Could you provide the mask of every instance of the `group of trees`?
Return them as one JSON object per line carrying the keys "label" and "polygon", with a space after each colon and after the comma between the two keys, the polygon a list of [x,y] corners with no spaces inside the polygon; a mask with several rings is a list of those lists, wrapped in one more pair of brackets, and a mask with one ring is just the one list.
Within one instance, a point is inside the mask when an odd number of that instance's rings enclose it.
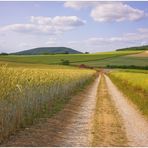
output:
{"label": "group of trees", "polygon": [[[66,51],[62,53],[52,53],[46,52],[40,54],[42,55],[49,55],[62,54],[71,54],[67,51]],[[85,54],[89,54],[89,52],[85,52]]]}
{"label": "group of trees", "polygon": [[110,68],[115,68],[128,69],[139,69],[148,70],[148,66],[143,66],[129,65],[108,65],[105,67]]}
{"label": "group of trees", "polygon": [[8,55],[8,53],[6,53],[2,52],[1,54],[0,52],[0,55]]}

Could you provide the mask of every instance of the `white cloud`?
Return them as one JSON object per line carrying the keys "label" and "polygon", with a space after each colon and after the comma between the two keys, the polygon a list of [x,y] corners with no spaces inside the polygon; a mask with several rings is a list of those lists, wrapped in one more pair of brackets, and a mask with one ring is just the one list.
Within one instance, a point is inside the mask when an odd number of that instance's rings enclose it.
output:
{"label": "white cloud", "polygon": [[26,24],[13,24],[1,27],[0,30],[1,31],[11,31],[27,33],[35,33],[48,34],[52,35],[53,34],[59,34],[69,30],[71,30],[77,27],[84,25],[86,22],[83,20],[82,20],[76,16],[57,16],[52,18],[50,17],[45,17],[41,16],[35,17],[36,16],[31,16],[30,19],[30,23]]}
{"label": "white cloud", "polygon": [[122,2],[113,2],[105,1],[107,2],[101,1],[99,2],[95,1],[91,2],[77,1],[67,1],[69,2],[65,2],[64,5],[65,7],[69,7],[75,9],[79,9],[89,7],[93,8],[92,9],[90,15],[95,21],[101,22],[114,21],[119,22],[128,20],[129,21],[136,21],[145,17],[148,16],[143,10],[138,9],[134,8],[129,5]]}
{"label": "white cloud", "polygon": [[87,44],[88,44],[92,46],[100,46],[104,45],[102,46],[107,45],[107,46],[113,44],[114,44],[118,42],[118,43],[121,42],[125,42],[122,37],[114,37],[108,38],[96,37],[92,37],[84,41],[86,45]]}
{"label": "white cloud", "polygon": [[95,6],[95,5],[99,3],[94,1],[93,2],[87,1],[68,1],[64,3],[64,6],[67,7],[75,9],[79,9],[89,7]]}
{"label": "white cloud", "polygon": [[84,40],[78,41],[72,41],[68,43],[71,44],[78,44],[82,46],[83,45],[87,46],[88,47],[92,47],[92,48],[96,46],[96,47],[105,48],[110,47],[108,48],[114,47],[111,49],[115,49],[119,47],[119,48],[129,46],[135,46],[148,43],[148,28],[139,28],[141,29],[136,29],[138,30],[134,33],[127,33],[120,35],[122,36],[108,37],[92,37]]}
{"label": "white cloud", "polygon": [[114,21],[119,22],[127,20],[130,21],[135,21],[140,19],[144,17],[145,17],[145,15],[144,11],[137,9],[133,8],[130,6],[126,4],[124,4],[120,2],[110,2],[108,3],[100,4],[92,10],[91,15],[94,20],[99,22]]}
{"label": "white cloud", "polygon": [[109,44],[113,44],[117,42],[120,43],[118,42],[127,43],[143,43],[148,42],[148,28],[141,28],[136,30],[138,31],[134,33],[127,33],[120,36],[108,38],[91,38],[86,41],[87,42],[93,45],[93,44],[96,45],[107,43]]}

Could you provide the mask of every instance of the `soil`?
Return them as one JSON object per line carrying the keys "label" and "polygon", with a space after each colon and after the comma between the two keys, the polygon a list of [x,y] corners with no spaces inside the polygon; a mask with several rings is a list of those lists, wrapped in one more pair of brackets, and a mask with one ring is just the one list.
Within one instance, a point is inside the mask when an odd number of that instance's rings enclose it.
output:
{"label": "soil", "polygon": [[128,55],[128,56],[135,57],[148,57],[148,51],[145,51],[141,53]]}

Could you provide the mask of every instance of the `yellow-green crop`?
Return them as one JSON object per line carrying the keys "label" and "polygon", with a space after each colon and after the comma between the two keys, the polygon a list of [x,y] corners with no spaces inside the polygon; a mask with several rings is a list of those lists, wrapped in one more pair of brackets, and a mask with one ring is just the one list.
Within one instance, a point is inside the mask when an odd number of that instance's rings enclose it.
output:
{"label": "yellow-green crop", "polygon": [[123,91],[125,95],[127,95],[130,100],[137,106],[142,113],[148,117],[148,74],[146,73],[130,72],[126,72],[114,71],[116,72],[111,72],[109,75],[110,77],[117,86]]}
{"label": "yellow-green crop", "polygon": [[1,66],[0,69],[0,141],[6,137],[11,133],[21,126],[24,126],[30,122],[35,118],[44,113],[50,111],[52,106],[50,103],[57,99],[64,99],[68,97],[75,91],[82,86],[93,77],[91,76],[96,72],[92,70],[72,69],[40,69],[34,68],[36,69],[13,68],[9,68],[5,66]]}

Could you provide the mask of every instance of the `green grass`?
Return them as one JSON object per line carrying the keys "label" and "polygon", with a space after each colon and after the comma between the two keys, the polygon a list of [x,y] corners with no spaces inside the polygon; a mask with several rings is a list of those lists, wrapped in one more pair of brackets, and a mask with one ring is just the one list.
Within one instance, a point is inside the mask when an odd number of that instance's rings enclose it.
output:
{"label": "green grass", "polygon": [[97,54],[66,54],[48,55],[39,55],[33,56],[29,55],[25,56],[18,56],[14,55],[4,56],[0,56],[0,61],[10,62],[23,63],[40,64],[47,64],[51,65],[55,64],[59,64],[61,63],[61,59],[68,60],[70,61],[70,64],[75,65],[79,65],[84,63],[84,64],[92,66],[100,66],[102,61],[111,60],[115,58],[130,54],[140,52],[138,51],[125,51],[117,52],[113,51],[115,52],[105,52]]}
{"label": "green grass", "polygon": [[72,66],[58,65],[52,65],[42,64],[38,64],[24,63],[10,62],[4,61],[0,61],[0,66],[5,65],[8,67],[18,68],[22,68],[37,69],[76,69],[76,67]]}
{"label": "green grass", "polygon": [[82,64],[87,64],[85,65],[100,67],[98,66],[105,67],[107,65],[120,65],[118,66],[124,65],[131,66],[129,65],[143,66],[147,66],[148,64],[148,58],[146,57],[136,57],[122,56],[123,57],[119,56],[121,57],[117,56],[119,57],[112,57],[107,59],[99,60],[94,61],[82,62]]}
{"label": "green grass", "polygon": [[109,74],[109,76],[112,80],[126,96],[133,102],[146,117],[148,117],[148,84],[148,74],[146,73],[142,73],[143,71],[140,73],[140,70],[136,72],[137,71],[133,71],[133,72],[129,70],[130,71],[114,71]]}
{"label": "green grass", "polygon": [[126,69],[122,70],[124,69],[120,69],[118,70],[122,72],[126,72],[139,73],[143,73],[148,74],[148,70],[144,70],[134,69]]}

